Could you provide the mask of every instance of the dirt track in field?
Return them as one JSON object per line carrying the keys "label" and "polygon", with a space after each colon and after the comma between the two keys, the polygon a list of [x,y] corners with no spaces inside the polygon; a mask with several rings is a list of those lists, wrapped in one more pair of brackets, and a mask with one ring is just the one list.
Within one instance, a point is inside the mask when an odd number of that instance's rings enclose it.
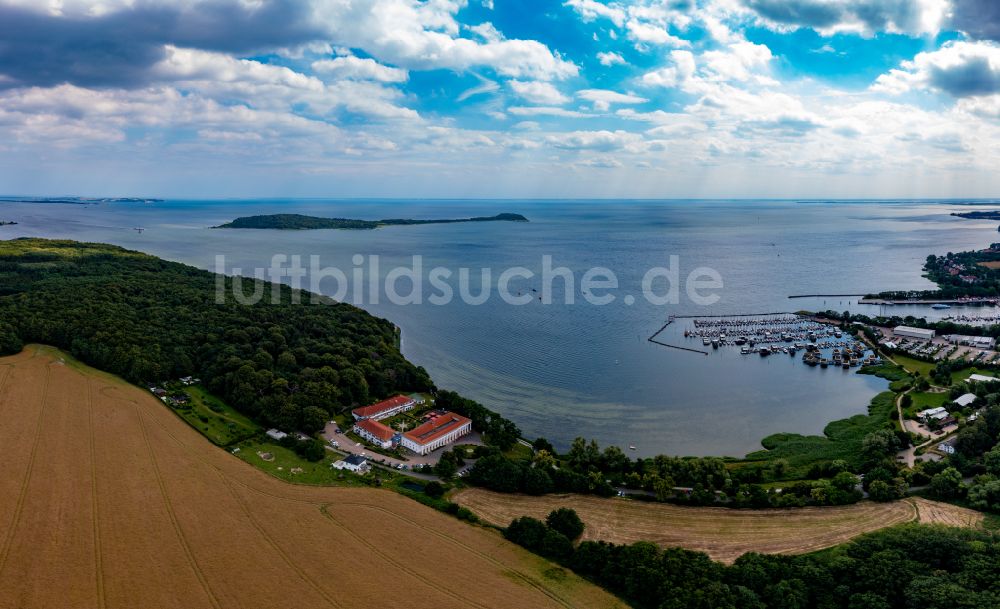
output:
{"label": "dirt track in field", "polygon": [[985,514],[970,509],[920,498],[909,499],[917,508],[919,512],[919,522],[930,524],[940,524],[957,527],[980,528],[983,524]]}
{"label": "dirt track in field", "polygon": [[960,526],[978,526],[982,521],[982,515],[970,510],[922,499],[882,503],[864,502],[848,506],[787,509],[743,510],[709,507],[700,508],[580,495],[549,495],[538,497],[494,493],[479,489],[466,489],[451,496],[452,500],[470,509],[486,522],[505,527],[516,517],[524,515],[542,519],[552,510],[561,507],[573,507],[587,526],[582,539],[601,540],[624,544],[648,540],[664,547],[682,547],[706,552],[714,559],[730,563],[746,552],[781,554],[807,553],[837,545],[861,534],[889,526],[915,520]]}
{"label": "dirt track in field", "polygon": [[495,532],[466,525],[389,491],[294,486],[269,477],[212,445],[147,393],[113,377],[61,360],[58,351],[33,346],[18,356],[0,359],[0,484],[0,608],[152,608],[345,609],[398,605],[414,609],[538,607],[620,608],[624,605],[604,592],[505,541]]}

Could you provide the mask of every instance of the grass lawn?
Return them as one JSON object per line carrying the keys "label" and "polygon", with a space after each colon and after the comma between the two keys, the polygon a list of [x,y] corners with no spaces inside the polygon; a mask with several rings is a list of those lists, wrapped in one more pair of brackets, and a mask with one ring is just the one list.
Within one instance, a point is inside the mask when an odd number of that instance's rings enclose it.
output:
{"label": "grass lawn", "polygon": [[986,376],[997,377],[997,372],[986,370],[980,370],[975,367],[970,367],[964,369],[952,372],[952,382],[954,383],[966,381],[972,374],[978,374]]}
{"label": "grass lawn", "polygon": [[853,465],[859,465],[862,438],[869,433],[884,428],[890,428],[895,415],[895,394],[889,390],[875,396],[870,403],[868,415],[859,414],[847,419],[834,421],[827,425],[822,436],[807,436],[789,433],[774,434],[763,439],[761,443],[767,449],[748,454],[745,461],[765,464],[783,458],[788,464],[786,478],[793,479],[804,477],[810,467],[817,463],[841,459]]}
{"label": "grass lawn", "polygon": [[511,449],[503,453],[506,457],[512,460],[529,461],[533,458],[534,454],[532,448],[524,445],[517,441]]}
{"label": "grass lawn", "polygon": [[933,371],[935,364],[914,359],[903,355],[893,354],[892,359],[911,372],[915,372],[929,379],[931,371]]}
{"label": "grass lawn", "polygon": [[254,436],[261,431],[261,427],[200,387],[191,386],[182,389],[192,398],[186,408],[170,408],[189,424],[200,432],[216,445],[227,446]]}
{"label": "grass lawn", "polygon": [[949,395],[947,392],[941,393],[915,392],[911,392],[912,405],[904,410],[904,417],[911,419],[916,419],[916,413],[928,409],[946,405],[950,402]]}
{"label": "grass lawn", "polygon": [[911,392],[910,397],[913,401],[913,405],[918,410],[923,410],[927,408],[936,408],[944,405],[944,403],[949,401],[947,393],[935,393]]}
{"label": "grass lawn", "polygon": [[[319,462],[310,462],[300,457],[291,450],[272,443],[250,440],[239,443],[240,451],[235,455],[240,459],[280,479],[298,484],[352,486],[367,486],[359,477],[349,472],[333,469],[330,464],[342,458],[331,452]],[[270,461],[266,461],[259,456],[257,452],[270,453],[275,457]],[[291,473],[294,468],[302,468],[302,473]],[[383,472],[383,477],[393,476],[387,472]]]}

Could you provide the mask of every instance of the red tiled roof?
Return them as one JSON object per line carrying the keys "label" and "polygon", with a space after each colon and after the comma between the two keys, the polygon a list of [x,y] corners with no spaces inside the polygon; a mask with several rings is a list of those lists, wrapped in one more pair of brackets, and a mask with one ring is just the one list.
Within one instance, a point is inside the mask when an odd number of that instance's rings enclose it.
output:
{"label": "red tiled roof", "polygon": [[369,419],[365,419],[355,423],[355,427],[363,429],[383,441],[387,441],[391,440],[395,433],[391,428],[377,421]]}
{"label": "red tiled roof", "polygon": [[404,433],[404,437],[420,445],[425,445],[454,430],[461,427],[467,423],[472,422],[468,418],[454,413],[447,412],[432,418],[427,422],[419,426],[408,432]]}
{"label": "red tiled roof", "polygon": [[394,397],[368,406],[353,409],[352,413],[356,416],[362,418],[366,418],[371,417],[400,406],[413,400],[407,396],[402,395],[398,395]]}

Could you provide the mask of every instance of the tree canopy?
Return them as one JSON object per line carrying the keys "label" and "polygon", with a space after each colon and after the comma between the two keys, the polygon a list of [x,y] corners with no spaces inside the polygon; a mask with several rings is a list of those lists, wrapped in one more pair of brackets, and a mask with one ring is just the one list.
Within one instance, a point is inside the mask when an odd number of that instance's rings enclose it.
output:
{"label": "tree canopy", "polygon": [[311,432],[321,428],[330,414],[402,391],[426,391],[434,388],[427,372],[407,361],[397,349],[397,330],[392,324],[352,306],[281,286],[274,294],[267,283],[262,303],[243,305],[234,298],[234,279],[109,245],[29,239],[0,242],[0,351],[13,354],[25,343],[36,342],[59,346],[89,364],[141,384],[192,375],[199,376],[207,387],[239,410],[268,425]]}

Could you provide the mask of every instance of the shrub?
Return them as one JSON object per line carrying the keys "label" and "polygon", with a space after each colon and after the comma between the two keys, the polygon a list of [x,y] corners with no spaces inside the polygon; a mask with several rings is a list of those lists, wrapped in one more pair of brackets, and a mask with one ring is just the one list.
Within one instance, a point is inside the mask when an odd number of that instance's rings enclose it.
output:
{"label": "shrub", "polygon": [[423,489],[423,492],[430,497],[435,498],[439,498],[443,496],[446,490],[444,486],[439,482],[435,481],[431,481],[426,484]]}
{"label": "shrub", "polygon": [[560,533],[570,540],[575,540],[584,532],[585,525],[574,510],[569,508],[560,508],[551,512],[546,519],[546,523],[548,527]]}

